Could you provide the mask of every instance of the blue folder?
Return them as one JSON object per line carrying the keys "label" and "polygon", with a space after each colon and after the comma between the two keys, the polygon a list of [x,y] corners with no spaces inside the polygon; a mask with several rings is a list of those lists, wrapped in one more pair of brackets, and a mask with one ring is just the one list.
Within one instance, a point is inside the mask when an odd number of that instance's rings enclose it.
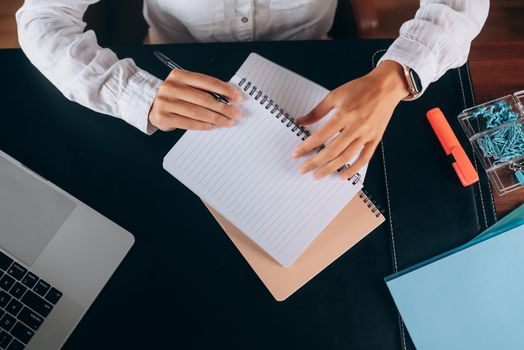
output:
{"label": "blue folder", "polygon": [[419,349],[524,349],[524,204],[518,209],[466,244],[462,246],[386,278],[387,285],[415,345]]}

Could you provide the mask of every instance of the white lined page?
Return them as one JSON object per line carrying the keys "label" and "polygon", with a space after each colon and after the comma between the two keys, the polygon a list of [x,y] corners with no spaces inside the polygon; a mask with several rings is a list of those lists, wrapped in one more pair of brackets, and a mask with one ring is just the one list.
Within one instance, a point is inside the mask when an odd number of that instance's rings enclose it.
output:
{"label": "white lined page", "polygon": [[[213,207],[282,265],[287,266],[293,262],[362,187],[361,181],[354,185],[349,181],[344,181],[334,174],[319,181],[313,180],[312,175],[300,175],[298,169],[305,159],[296,160],[291,157],[292,151],[302,140],[273,114],[247,93],[239,107],[243,112],[243,117],[233,128],[210,131],[187,131],[165,157],[164,168],[190,189]],[[293,116],[305,114],[327,94],[327,90],[255,54],[251,54],[230,82],[237,85],[244,76]]]}

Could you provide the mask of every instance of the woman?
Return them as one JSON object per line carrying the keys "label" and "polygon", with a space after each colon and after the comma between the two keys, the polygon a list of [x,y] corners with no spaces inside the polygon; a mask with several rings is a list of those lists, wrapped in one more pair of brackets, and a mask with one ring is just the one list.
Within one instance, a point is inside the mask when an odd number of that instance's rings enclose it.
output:
{"label": "woman", "polygon": [[[99,0],[27,0],[16,14],[20,45],[33,64],[68,98],[96,111],[121,118],[149,135],[157,129],[168,131],[178,128],[208,130],[220,127],[231,127],[240,116],[238,108],[218,102],[204,91],[213,91],[224,95],[234,102],[239,102],[240,94],[233,87],[217,79],[198,73],[175,70],[163,81],[136,66],[132,59],[119,60],[113,52],[98,45],[94,31],[83,32],[85,25],[82,18],[88,6]],[[366,75],[341,86],[329,93],[323,101],[299,122],[305,125],[318,121],[332,109],[337,110],[332,119],[310,137],[293,153],[293,157],[301,157],[334,136],[338,135],[325,149],[308,159],[301,168],[302,173],[313,171],[316,179],[333,172],[361,152],[354,164],[339,175],[343,178],[348,178],[369,161],[382,136],[396,106],[401,100],[417,98],[431,82],[435,81],[449,69],[461,66],[467,58],[471,41],[479,32],[488,14],[489,0],[423,0],[414,19],[407,22],[400,28],[400,37],[392,44],[376,68]],[[144,15],[149,25],[147,43],[187,42],[319,39],[325,37],[332,24],[337,0],[144,0]]]}

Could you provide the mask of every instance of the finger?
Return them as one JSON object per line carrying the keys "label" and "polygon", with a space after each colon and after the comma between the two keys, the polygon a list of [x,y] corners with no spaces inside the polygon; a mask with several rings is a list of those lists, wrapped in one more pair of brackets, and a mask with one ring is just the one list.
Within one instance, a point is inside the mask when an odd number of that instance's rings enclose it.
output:
{"label": "finger", "polygon": [[172,131],[176,129],[199,130],[212,130],[217,128],[215,125],[197,120],[188,118],[184,116],[178,114],[172,113],[164,113],[160,119],[160,123],[156,125],[161,131]]}
{"label": "finger", "polygon": [[181,115],[188,118],[201,121],[212,124],[219,127],[229,127],[233,126],[234,120],[229,119],[222,115],[214,112],[202,107],[182,100],[176,100],[175,102],[169,103],[167,107],[167,111],[173,113]]}
{"label": "finger", "polygon": [[305,116],[297,120],[298,124],[303,125],[307,125],[316,122],[321,119],[330,112],[333,108],[332,95],[328,94],[318,105]]}
{"label": "finger", "polygon": [[213,77],[204,74],[192,72],[184,70],[180,70],[173,70],[168,79],[172,79],[175,81],[182,82],[186,84],[205,91],[218,93],[226,97],[231,102],[240,102],[242,95],[240,91],[232,85]]}
{"label": "finger", "polygon": [[217,101],[212,95],[199,89],[177,82],[170,81],[169,83],[173,90],[173,93],[167,95],[167,99],[172,102],[178,99],[203,107],[220,114],[232,120],[238,120],[242,114],[240,110],[234,106]]}
{"label": "finger", "polygon": [[366,164],[370,161],[376,148],[378,144],[378,140],[373,142],[370,142],[365,145],[362,150],[357,160],[348,168],[344,171],[340,173],[340,177],[344,179],[348,179],[352,177]]}
{"label": "finger", "polygon": [[362,147],[365,141],[361,138],[358,138],[347,147],[339,156],[323,166],[316,171],[313,175],[315,179],[320,179],[336,171],[349,162],[354,156]]}
{"label": "finger", "polygon": [[300,171],[303,174],[315,169],[320,168],[339,156],[358,136],[348,128],[345,128],[334,140],[333,142],[319,152],[314,155],[307,161],[301,166]]}
{"label": "finger", "polygon": [[341,125],[339,125],[338,119],[335,114],[334,117],[319,129],[313,133],[292,152],[292,157],[298,158],[308,153],[314,149],[320,146],[341,130]]}

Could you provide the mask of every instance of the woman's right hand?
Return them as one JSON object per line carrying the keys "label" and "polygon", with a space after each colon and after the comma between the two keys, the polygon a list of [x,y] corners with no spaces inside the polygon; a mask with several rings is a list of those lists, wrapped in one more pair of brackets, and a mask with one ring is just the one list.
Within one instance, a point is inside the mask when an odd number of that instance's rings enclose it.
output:
{"label": "woman's right hand", "polygon": [[[163,131],[171,131],[177,129],[209,130],[224,127],[231,127],[241,116],[241,111],[232,104],[240,101],[242,97],[240,91],[233,86],[216,78],[202,74],[184,70],[174,69],[160,86],[149,113],[149,122],[154,126]],[[208,92],[216,92],[227,98],[231,102],[231,106],[218,101]]]}

